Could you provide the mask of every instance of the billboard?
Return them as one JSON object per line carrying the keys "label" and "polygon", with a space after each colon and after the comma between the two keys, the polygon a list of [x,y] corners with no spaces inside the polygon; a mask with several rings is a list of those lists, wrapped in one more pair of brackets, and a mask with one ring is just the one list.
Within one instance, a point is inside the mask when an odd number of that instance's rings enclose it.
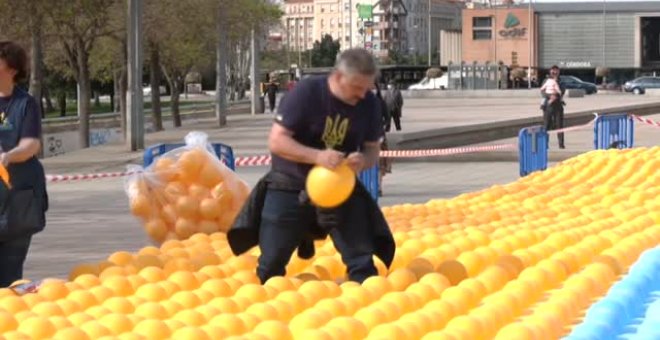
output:
{"label": "billboard", "polygon": [[373,5],[367,5],[357,4],[358,16],[360,19],[364,20],[368,20],[372,19],[373,7]]}

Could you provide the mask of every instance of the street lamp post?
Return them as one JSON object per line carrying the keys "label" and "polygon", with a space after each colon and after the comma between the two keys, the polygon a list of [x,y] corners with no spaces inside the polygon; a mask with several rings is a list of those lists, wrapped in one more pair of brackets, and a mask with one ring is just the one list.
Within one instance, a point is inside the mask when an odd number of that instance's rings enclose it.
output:
{"label": "street lamp post", "polygon": [[536,33],[535,30],[536,29],[532,30],[532,0],[528,0],[528,27],[529,25],[528,34],[529,49],[528,54],[528,66],[527,73],[528,85],[528,89],[531,89],[531,79],[532,57],[532,38],[533,40],[532,32]]}
{"label": "street lamp post", "polygon": [[353,36],[352,34],[353,30],[352,11],[352,0],[349,0],[348,10],[349,12],[349,41],[348,45],[349,49],[352,48],[353,44],[353,39],[352,41]]}
{"label": "street lamp post", "polygon": [[136,151],[144,148],[144,121],[143,100],[142,77],[143,45],[142,47],[142,24],[143,0],[128,0],[128,39],[127,54],[128,60],[127,71],[128,75],[127,118],[127,144],[129,151]]}
{"label": "street lamp post", "polygon": [[[413,62],[416,67],[417,64],[417,52],[416,50],[418,46],[417,45],[416,39],[413,39],[412,41],[413,45],[410,49],[410,50],[413,54]],[[415,36],[418,37],[418,25],[416,24],[414,25],[413,26],[414,32],[416,33]]]}
{"label": "street lamp post", "polygon": [[602,13],[602,64],[603,62],[602,68],[606,67],[606,0],[603,0]]}
{"label": "street lamp post", "polygon": [[428,52],[428,57],[427,55],[429,68],[432,64],[432,51],[431,53],[432,47],[432,33],[431,28],[432,30],[431,19],[431,0],[428,0]]}

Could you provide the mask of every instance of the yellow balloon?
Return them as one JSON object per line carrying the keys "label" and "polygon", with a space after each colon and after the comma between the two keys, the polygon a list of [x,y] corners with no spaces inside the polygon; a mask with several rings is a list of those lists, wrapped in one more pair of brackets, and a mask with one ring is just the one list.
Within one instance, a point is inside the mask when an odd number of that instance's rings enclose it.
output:
{"label": "yellow balloon", "polygon": [[355,186],[356,177],[354,172],[344,163],[333,170],[320,166],[314,166],[309,173],[306,180],[306,189],[311,201],[316,205],[323,208],[332,208],[338,206],[347,200],[353,191]]}

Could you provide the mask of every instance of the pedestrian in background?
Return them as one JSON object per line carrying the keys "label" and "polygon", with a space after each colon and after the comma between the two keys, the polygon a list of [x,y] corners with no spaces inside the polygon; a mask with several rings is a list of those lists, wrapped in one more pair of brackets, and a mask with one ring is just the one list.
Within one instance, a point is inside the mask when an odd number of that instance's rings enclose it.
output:
{"label": "pedestrian in background", "polygon": [[401,131],[401,120],[402,114],[403,100],[401,92],[396,85],[395,81],[391,81],[388,86],[388,89],[386,93],[384,98],[389,114],[390,119],[388,119],[385,129],[386,132],[389,132],[391,128],[391,120],[394,120],[396,131]]}

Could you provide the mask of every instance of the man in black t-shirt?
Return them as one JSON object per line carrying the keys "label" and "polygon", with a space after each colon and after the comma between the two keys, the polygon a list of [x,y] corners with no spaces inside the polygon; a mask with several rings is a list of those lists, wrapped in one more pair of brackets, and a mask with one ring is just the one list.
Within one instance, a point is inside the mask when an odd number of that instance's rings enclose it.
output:
{"label": "man in black t-shirt", "polygon": [[[363,49],[350,49],[343,52],[338,58],[335,69],[329,76],[311,77],[300,81],[281,102],[269,138],[269,148],[272,154],[272,171],[282,174],[296,182],[304,182],[310,169],[315,165],[333,169],[345,161],[357,173],[375,165],[378,160],[379,142],[382,135],[382,119],[379,105],[371,91],[377,72],[375,62],[369,52]],[[258,262],[257,274],[262,282],[273,276],[285,275],[285,267],[294,251],[308,232],[309,226],[314,224],[317,214],[315,207],[300,202],[299,191],[274,189],[269,187],[266,192],[259,231],[259,244],[262,252]],[[368,210],[364,201],[354,195],[341,206],[341,222],[328,232],[348,269],[349,279],[360,282],[377,273],[372,258],[374,253],[373,232],[369,227]]]}

